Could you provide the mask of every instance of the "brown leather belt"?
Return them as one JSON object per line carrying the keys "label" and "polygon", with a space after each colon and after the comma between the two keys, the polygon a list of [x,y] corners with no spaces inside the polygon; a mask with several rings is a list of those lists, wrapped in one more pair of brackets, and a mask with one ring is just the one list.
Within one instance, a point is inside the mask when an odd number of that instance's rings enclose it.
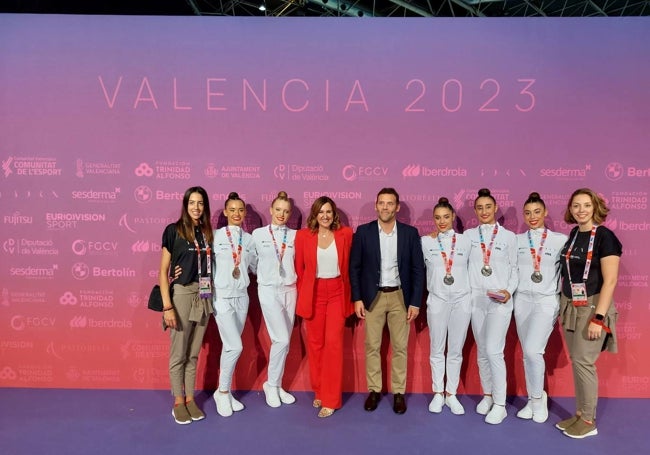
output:
{"label": "brown leather belt", "polygon": [[401,286],[397,286],[391,287],[383,286],[385,287],[379,287],[379,291],[385,293],[391,293],[397,291],[401,289]]}

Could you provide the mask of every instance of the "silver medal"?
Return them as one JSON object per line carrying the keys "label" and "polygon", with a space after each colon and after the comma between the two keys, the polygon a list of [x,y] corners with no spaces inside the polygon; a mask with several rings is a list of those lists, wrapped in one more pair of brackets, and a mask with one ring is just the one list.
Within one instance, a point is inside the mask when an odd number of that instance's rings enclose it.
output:
{"label": "silver medal", "polygon": [[454,283],[454,279],[452,275],[448,274],[449,275],[445,275],[445,276],[443,279],[444,284],[448,285],[452,285]]}
{"label": "silver medal", "polygon": [[486,277],[491,275],[492,274],[492,270],[490,266],[488,265],[484,265],[481,269],[481,274]]}
{"label": "silver medal", "polygon": [[234,268],[232,274],[233,278],[238,279],[240,278],[241,274],[241,272],[238,266]]}
{"label": "silver medal", "polygon": [[534,283],[538,283],[542,282],[543,278],[542,274],[538,271],[536,271],[531,275],[531,279]]}

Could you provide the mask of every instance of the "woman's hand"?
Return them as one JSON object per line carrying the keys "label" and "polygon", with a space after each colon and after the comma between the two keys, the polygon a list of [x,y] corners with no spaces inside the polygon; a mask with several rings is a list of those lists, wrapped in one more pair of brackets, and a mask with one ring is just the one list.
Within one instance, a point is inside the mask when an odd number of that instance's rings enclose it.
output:
{"label": "woman's hand", "polygon": [[593,322],[590,322],[588,326],[587,335],[589,340],[596,340],[600,338],[602,334],[603,329],[601,325]]}

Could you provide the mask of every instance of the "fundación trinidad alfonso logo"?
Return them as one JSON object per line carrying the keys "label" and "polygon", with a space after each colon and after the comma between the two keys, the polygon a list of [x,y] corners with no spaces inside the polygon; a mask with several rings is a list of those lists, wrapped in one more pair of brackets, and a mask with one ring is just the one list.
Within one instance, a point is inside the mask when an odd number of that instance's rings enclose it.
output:
{"label": "fundaci\u00f3n trinidad alfonso logo", "polygon": [[152,177],[154,173],[154,171],[152,167],[147,163],[146,162],[142,162],[135,168],[134,172],[136,176],[141,177]]}
{"label": "fundaci\u00f3n trinidad alfonso logo", "polygon": [[621,163],[615,162],[611,162],[606,166],[605,173],[605,177],[611,181],[618,181],[623,177],[624,173],[624,169]]}

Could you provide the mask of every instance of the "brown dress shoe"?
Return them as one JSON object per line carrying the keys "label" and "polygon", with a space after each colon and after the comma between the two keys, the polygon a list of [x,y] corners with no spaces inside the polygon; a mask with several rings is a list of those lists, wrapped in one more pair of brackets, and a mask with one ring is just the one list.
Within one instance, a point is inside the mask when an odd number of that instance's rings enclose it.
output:
{"label": "brown dress shoe", "polygon": [[396,414],[403,414],[406,412],[407,408],[405,401],[404,395],[400,393],[396,393],[395,395],[394,393],[394,402],[393,409]]}
{"label": "brown dress shoe", "polygon": [[376,410],[376,409],[380,400],[381,396],[379,392],[370,391],[370,392],[364,404],[364,409],[367,411],[372,411]]}

